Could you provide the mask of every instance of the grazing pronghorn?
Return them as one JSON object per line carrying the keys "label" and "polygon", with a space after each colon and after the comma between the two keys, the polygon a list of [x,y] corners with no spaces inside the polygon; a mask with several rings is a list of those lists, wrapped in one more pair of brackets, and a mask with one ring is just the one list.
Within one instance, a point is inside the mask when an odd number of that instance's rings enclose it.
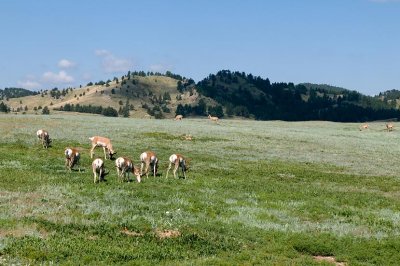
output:
{"label": "grazing pronghorn", "polygon": [[177,120],[181,121],[183,119],[183,115],[176,115],[175,119],[173,120]]}
{"label": "grazing pronghorn", "polygon": [[193,140],[193,136],[189,134],[185,134],[187,135],[183,135],[182,138],[184,140],[189,140],[189,141]]}
{"label": "grazing pronghorn", "polygon": [[159,161],[155,153],[151,151],[145,151],[147,152],[143,152],[140,156],[141,163],[141,167],[140,171],[142,175],[143,171],[144,164],[146,165],[145,170],[145,172],[148,179],[149,172],[149,168],[151,165],[151,169],[153,173],[153,176],[156,177],[158,167],[158,163]]}
{"label": "grazing pronghorn", "polygon": [[[79,163],[80,158],[80,154],[78,150],[75,148],[66,148],[64,152],[66,158],[65,161],[65,166],[70,170],[68,171],[72,171],[72,168]],[[80,166],[79,168],[79,173],[80,171]]]}
{"label": "grazing pronghorn", "polygon": [[216,122],[218,122],[219,118],[217,117],[213,117],[215,116],[208,115],[208,117],[211,121]]}
{"label": "grazing pronghorn", "polygon": [[94,176],[94,183],[96,183],[98,178],[99,183],[102,180],[105,173],[104,163],[102,159],[98,158],[92,162],[92,168]]}
{"label": "grazing pronghorn", "polygon": [[168,178],[168,173],[172,166],[172,164],[174,164],[174,168],[173,172],[175,179],[176,177],[176,172],[179,167],[181,167],[185,180],[186,178],[186,172],[188,168],[187,167],[186,159],[181,155],[179,154],[172,154],[169,158],[169,166],[167,171],[166,178]]}
{"label": "grazing pronghorn", "polygon": [[121,182],[125,181],[127,174],[127,181],[129,181],[129,173],[132,172],[136,177],[138,183],[142,182],[141,181],[141,174],[139,168],[134,166],[132,162],[133,161],[128,158],[124,157],[118,157],[115,162],[117,170],[117,174]]}
{"label": "grazing pronghorn", "polygon": [[359,128],[360,132],[361,131],[364,129],[369,129],[369,125],[367,124],[362,124]]}
{"label": "grazing pronghorn", "polygon": [[48,148],[51,142],[51,140],[49,136],[49,133],[46,131],[42,129],[39,129],[36,133],[39,140],[41,141],[44,148]]}
{"label": "grazing pronghorn", "polygon": [[386,123],[386,127],[387,131],[392,131],[394,129],[394,125],[391,123]]}
{"label": "grazing pronghorn", "polygon": [[112,156],[117,153],[113,150],[113,148],[110,139],[103,137],[98,136],[94,136],[90,138],[88,139],[90,139],[92,143],[92,147],[90,151],[90,155],[92,159],[93,158],[94,150],[97,147],[102,147],[104,152],[105,158],[106,159],[107,159],[107,155],[106,150],[108,151],[109,158],[112,159]]}

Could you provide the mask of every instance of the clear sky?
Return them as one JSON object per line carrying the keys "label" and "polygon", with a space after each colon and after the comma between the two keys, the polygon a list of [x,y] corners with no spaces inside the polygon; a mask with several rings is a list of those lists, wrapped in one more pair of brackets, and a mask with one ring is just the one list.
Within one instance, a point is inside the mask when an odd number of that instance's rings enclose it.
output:
{"label": "clear sky", "polygon": [[90,81],[97,82],[126,74],[128,70],[171,72],[199,81],[211,74],[223,69],[249,73],[269,79],[273,82],[308,82],[334,85],[372,95],[391,89],[400,89],[400,0],[196,0],[96,0],[1,0],[0,6],[0,88],[21,87],[33,90],[85,85]]}

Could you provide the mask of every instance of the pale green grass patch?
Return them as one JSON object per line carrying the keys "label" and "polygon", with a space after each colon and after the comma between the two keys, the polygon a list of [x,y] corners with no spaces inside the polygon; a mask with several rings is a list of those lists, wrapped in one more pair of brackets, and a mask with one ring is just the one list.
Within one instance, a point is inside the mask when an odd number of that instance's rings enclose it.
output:
{"label": "pale green grass patch", "polygon": [[[397,161],[400,155],[400,133],[380,130],[381,123],[370,123],[371,131],[359,131],[356,123],[304,122],[222,120],[218,125],[205,119],[186,119],[180,122],[169,120],[144,120],[78,115],[22,116],[0,115],[0,204],[0,227],[13,233],[0,237],[0,256],[11,261],[31,261],[33,265],[53,261],[57,264],[168,264],[262,264],[309,264],[313,255],[338,255],[351,264],[380,264],[387,258],[400,259],[393,251],[400,247],[398,240],[400,220],[400,187],[398,183],[400,166]],[[143,178],[143,183],[130,182],[118,183],[114,161],[106,160],[105,165],[108,172],[105,182],[94,184],[90,165],[92,160],[89,156],[90,142],[88,138],[95,135],[107,136],[111,139],[118,156],[129,156],[138,166],[140,153],[146,150],[155,150],[160,160],[158,177]],[[187,179],[165,178],[169,155],[179,152],[191,160]],[[82,172],[75,171],[69,172],[65,169],[63,151],[66,146],[80,147]],[[48,151],[42,148],[35,135],[38,128],[46,128],[54,141]],[[166,231],[180,232],[177,236],[162,239],[156,234]],[[193,135],[193,141],[181,140],[184,134]],[[103,150],[95,149],[96,156],[103,157]],[[124,230],[137,233],[130,235],[120,232]]]}

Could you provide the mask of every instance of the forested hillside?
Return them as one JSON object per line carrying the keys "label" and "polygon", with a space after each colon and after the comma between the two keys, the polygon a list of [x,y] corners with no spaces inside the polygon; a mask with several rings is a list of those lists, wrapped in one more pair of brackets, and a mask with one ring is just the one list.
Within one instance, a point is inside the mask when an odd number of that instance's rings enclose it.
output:
{"label": "forested hillside", "polygon": [[38,93],[26,89],[20,88],[5,88],[4,90],[0,89],[0,99],[2,100],[10,98],[15,98],[33,95],[35,95]]}
{"label": "forested hillside", "polygon": [[293,121],[306,120],[324,120],[331,121],[350,122],[387,119],[392,119],[400,117],[400,112],[393,103],[383,100],[378,97],[373,97],[364,95],[356,91],[352,91],[328,85],[320,85],[308,83],[295,85],[292,83],[271,83],[269,79],[265,79],[242,72],[232,72],[228,70],[221,70],[216,75],[212,74],[197,84],[197,90],[202,94],[215,100],[224,107],[228,116],[232,115],[250,117],[260,120],[268,120],[272,119]]}

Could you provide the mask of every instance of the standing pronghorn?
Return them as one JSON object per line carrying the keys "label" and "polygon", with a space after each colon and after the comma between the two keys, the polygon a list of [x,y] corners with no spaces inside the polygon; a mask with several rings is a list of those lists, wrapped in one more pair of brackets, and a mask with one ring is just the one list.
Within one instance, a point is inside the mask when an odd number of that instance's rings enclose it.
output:
{"label": "standing pronghorn", "polygon": [[149,168],[151,165],[151,169],[153,173],[153,176],[156,177],[158,166],[158,161],[159,161],[155,153],[151,151],[145,151],[147,152],[143,152],[140,156],[141,163],[141,167],[140,171],[142,175],[143,171],[144,164],[146,165],[145,170],[145,172],[148,179],[149,172]]}
{"label": "standing pronghorn", "polygon": [[40,129],[36,132],[38,138],[41,142],[43,146],[43,148],[48,148],[51,142],[51,140],[49,136],[49,134],[46,130]]}
{"label": "standing pronghorn", "polygon": [[219,118],[217,117],[213,117],[215,116],[208,115],[208,117],[211,121],[216,122],[218,122]]}
{"label": "standing pronghorn", "polygon": [[104,163],[102,159],[98,158],[92,162],[92,168],[94,176],[94,183],[96,183],[98,178],[99,183],[102,180],[105,173]]}
{"label": "standing pronghorn", "polygon": [[187,165],[186,160],[182,155],[178,154],[172,154],[169,158],[169,166],[167,171],[166,178],[168,178],[168,173],[172,166],[172,164],[174,164],[174,168],[173,172],[175,179],[176,177],[176,172],[179,167],[180,166],[182,170],[185,180],[186,178]]}
{"label": "standing pronghorn", "polygon": [[360,132],[361,131],[364,129],[369,129],[369,125],[367,124],[362,124],[359,128]]}
{"label": "standing pronghorn", "polygon": [[141,174],[139,168],[134,166],[132,162],[133,161],[128,158],[124,157],[118,157],[115,162],[117,170],[117,174],[121,182],[125,181],[125,178],[127,174],[128,180],[126,181],[129,181],[129,173],[132,172],[136,177],[138,183],[142,182],[141,181]]}
{"label": "standing pronghorn", "polygon": [[391,123],[386,123],[386,127],[387,131],[392,131],[394,129],[394,125]]}
{"label": "standing pronghorn", "polygon": [[[80,159],[80,155],[79,151],[75,148],[66,148],[64,152],[66,158],[65,161],[65,166],[71,171],[74,166],[78,164]],[[79,168],[79,173],[80,171],[80,166]]]}
{"label": "standing pronghorn", "polygon": [[181,121],[183,119],[183,115],[176,115],[175,119],[173,120],[177,120]]}
{"label": "standing pronghorn", "polygon": [[112,159],[112,156],[117,153],[113,150],[113,148],[111,142],[111,140],[107,138],[98,136],[94,136],[88,139],[92,140],[91,141],[92,147],[90,151],[90,155],[92,159],[93,158],[94,150],[97,147],[102,147],[104,152],[105,158],[106,159],[107,159],[107,155],[106,150],[108,151],[109,158]]}

